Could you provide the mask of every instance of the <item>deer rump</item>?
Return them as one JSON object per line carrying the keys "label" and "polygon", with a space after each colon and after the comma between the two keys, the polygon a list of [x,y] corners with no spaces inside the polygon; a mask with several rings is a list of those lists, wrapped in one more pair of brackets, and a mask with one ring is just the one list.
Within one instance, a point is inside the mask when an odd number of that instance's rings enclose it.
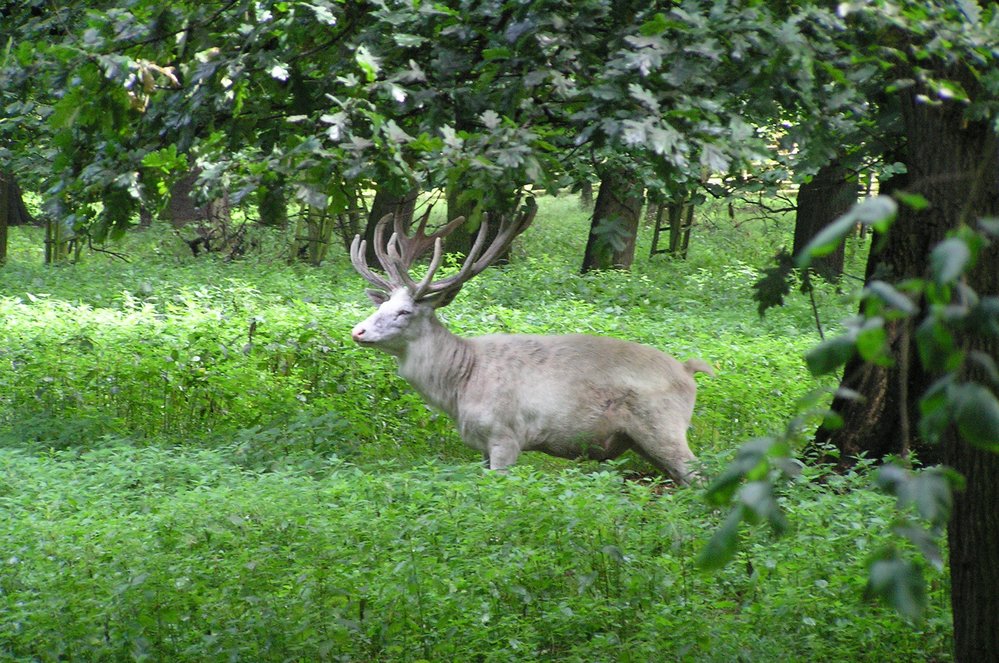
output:
{"label": "deer rump", "polygon": [[612,338],[581,335],[556,336],[496,335],[465,340],[474,346],[475,362],[458,396],[455,411],[451,413],[466,444],[482,451],[488,460],[497,454],[502,458],[524,451],[539,451],[562,458],[614,459],[630,448],[681,482],[692,472],[688,465],[694,458],[685,440],[697,394],[693,372],[711,370],[700,362],[683,363],[650,347]]}

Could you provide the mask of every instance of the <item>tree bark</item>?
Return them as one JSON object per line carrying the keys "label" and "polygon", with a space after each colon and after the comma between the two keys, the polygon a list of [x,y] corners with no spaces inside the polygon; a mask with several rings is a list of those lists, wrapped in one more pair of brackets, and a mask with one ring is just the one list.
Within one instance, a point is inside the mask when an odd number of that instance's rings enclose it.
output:
{"label": "tree bark", "polygon": [[35,222],[24,204],[21,190],[13,174],[5,171],[0,171],[0,263],[6,262],[8,242],[8,228],[13,226],[34,224]]}
{"label": "tree bark", "polygon": [[408,228],[412,220],[419,192],[417,187],[400,194],[383,187],[378,189],[372,202],[364,232],[364,238],[366,242],[366,259],[369,266],[381,267],[375,252],[374,231],[376,225],[385,215],[400,213],[405,221],[404,227]]}
{"label": "tree bark", "polygon": [[588,211],[593,209],[594,204],[593,189],[593,184],[589,180],[585,180],[580,184],[579,201],[580,210],[581,209]]}
{"label": "tree bark", "polygon": [[[833,445],[838,451],[838,458],[826,458],[842,469],[852,466],[861,453],[878,460],[889,456],[908,457],[913,450],[925,466],[941,462],[941,448],[913,437],[912,432],[917,430],[920,397],[933,381],[932,377],[923,371],[911,335],[918,321],[887,321],[884,327],[891,357],[895,359],[894,366],[871,365],[857,355],[846,363],[841,386],[861,394],[862,400],[836,396],[831,407],[844,419],[840,428],[819,427],[814,441],[817,446]],[[953,212],[948,219],[940,214],[919,213],[903,205],[886,238],[872,241],[865,272],[865,283],[880,280],[893,282],[926,275],[929,252],[957,222]],[[881,183],[881,195],[889,195],[898,190],[918,190],[920,184],[912,179],[912,170]],[[887,161],[908,163],[913,157],[904,145],[885,157]]]}
{"label": "tree bark", "polygon": [[230,221],[228,198],[224,197],[207,202],[203,205],[199,205],[194,196],[193,191],[199,172],[195,170],[186,174],[175,183],[171,189],[170,197],[166,209],[166,215],[172,225],[176,228],[180,228],[192,222],[226,222]]}
{"label": "tree bark", "polygon": [[[444,252],[467,255],[478,235],[481,219],[474,219],[476,201],[458,202],[461,191],[456,187],[448,190],[447,203],[447,216],[449,220],[462,216],[470,220],[455,229],[444,240]],[[522,193],[512,189],[508,191],[495,190],[488,194],[486,200],[493,200],[493,207],[488,205],[485,214],[488,218],[488,225],[484,246],[489,246],[499,233],[502,223],[517,214],[522,197]],[[509,261],[509,247],[498,255],[494,263],[499,265]]]}
{"label": "tree bark", "polygon": [[[856,202],[859,191],[857,181],[849,181],[847,172],[838,162],[834,161],[821,168],[811,180],[802,184],[799,189],[797,200],[797,209],[792,254],[797,255],[815,235],[837,218],[851,209]],[[820,276],[831,281],[838,280],[843,273],[845,254],[845,247],[841,244],[834,253],[814,260],[811,269]]]}
{"label": "tree bark", "polygon": [[609,169],[601,175],[601,182],[594,208],[589,236],[583,259],[582,272],[601,269],[629,269],[634,259],[635,243],[640,220],[644,193],[643,188],[632,174],[622,169]]}
{"label": "tree bark", "polygon": [[[986,122],[966,120],[961,105],[922,103],[917,95],[933,96],[931,92],[915,85],[902,99],[901,109],[906,141],[907,191],[922,194],[930,203],[929,209],[918,211],[903,206],[882,247],[876,240],[867,272],[869,280],[877,277],[890,282],[928,275],[930,250],[959,224],[974,224],[979,218],[999,215],[999,158],[996,135]],[[999,516],[999,456],[971,446],[950,429],[935,454],[964,476],[967,489],[957,494],[948,530],[956,661],[996,661],[999,654]],[[914,344],[907,341],[908,327],[903,323],[886,324],[896,365],[892,368],[847,366],[843,385],[859,391],[866,400],[833,402],[846,422],[840,431],[819,431],[845,454],[866,451],[878,457],[887,452],[906,453],[915,425],[918,399],[934,378],[920,368]],[[995,242],[981,254],[977,268],[968,275],[965,282],[982,296],[999,296],[999,246]],[[999,339],[995,335],[962,338],[965,347],[978,350],[993,358],[999,356]],[[976,90],[976,81],[965,71],[941,71],[940,77],[960,80],[967,90]],[[981,384],[989,384],[985,375],[967,374]],[[922,454],[924,461],[932,448],[926,446]]]}
{"label": "tree bark", "polygon": [[268,227],[285,228],[288,224],[288,210],[286,194],[283,178],[278,181],[269,183],[259,192],[258,205],[260,224]]}
{"label": "tree bark", "polygon": [[[970,445],[951,427],[942,440],[943,460],[965,477],[965,489],[956,494],[948,532],[956,662],[999,661],[999,495],[999,455]],[[973,226],[980,218],[999,216],[999,138],[986,122],[967,122],[960,107],[940,107],[914,102],[903,108],[909,142],[911,178],[922,185],[918,189],[932,204],[928,214],[938,214]],[[999,242],[994,241],[980,254],[976,267],[967,274],[966,283],[982,297],[999,297]],[[999,335],[964,333],[958,341],[967,352],[978,351],[995,360],[999,357]],[[996,390],[983,368],[969,362],[962,378]],[[960,81],[971,91],[976,82],[966,75]]]}

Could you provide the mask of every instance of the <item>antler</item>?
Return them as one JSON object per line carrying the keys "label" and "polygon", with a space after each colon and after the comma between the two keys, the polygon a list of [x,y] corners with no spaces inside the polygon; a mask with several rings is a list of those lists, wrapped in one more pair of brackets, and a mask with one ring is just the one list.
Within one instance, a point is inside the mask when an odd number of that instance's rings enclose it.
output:
{"label": "antler", "polygon": [[[413,235],[406,235],[400,215],[394,215],[394,231],[387,243],[383,241],[385,229],[393,215],[387,215],[376,223],[374,235],[375,253],[385,270],[388,278],[384,278],[369,270],[365,260],[366,243],[358,234],[351,244],[351,261],[356,270],[373,285],[387,292],[403,286],[408,288],[415,299],[434,299],[437,306],[442,306],[451,301],[465,282],[481,272],[506,250],[514,238],[529,226],[538,211],[534,198],[529,198],[525,208],[514,219],[502,223],[499,231],[488,247],[484,248],[488,230],[488,216],[483,215],[479,230],[472,247],[457,274],[433,282],[433,276],[443,260],[443,239],[464,222],[464,217],[458,217],[430,235],[425,233],[429,210],[422,217]],[[408,274],[412,264],[432,246],[433,254],[426,274],[418,283]]]}

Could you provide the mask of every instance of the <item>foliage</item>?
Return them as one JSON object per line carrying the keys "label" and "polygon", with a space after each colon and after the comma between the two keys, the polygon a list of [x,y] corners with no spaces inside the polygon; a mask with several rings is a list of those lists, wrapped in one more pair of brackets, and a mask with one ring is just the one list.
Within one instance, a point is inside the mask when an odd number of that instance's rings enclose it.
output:
{"label": "foliage", "polygon": [[[865,561],[889,542],[883,526],[892,519],[892,500],[864,489],[872,480],[867,470],[827,480],[811,468],[772,494],[797,535],[774,543],[765,532],[742,532],[738,563],[709,576],[695,569],[696,552],[722,518],[693,491],[675,491],[641,478],[647,468],[637,457],[605,467],[527,454],[509,477],[484,475],[447,420],[429,411],[392,372],[391,361],[347,343],[350,326],[369,311],[357,278],[337,255],[318,270],[271,259],[285,243],[263,233],[264,255],[233,262],[193,259],[156,230],[129,236],[122,248],[136,259],[127,264],[98,254],[70,268],[44,268],[37,260],[36,228],[16,228],[3,282],[0,377],[0,507],[0,657],[210,660],[221,658],[347,660],[476,659],[563,660],[693,658],[701,660],[766,660],[786,655],[819,660],[878,660],[890,655],[947,659],[950,641],[946,574],[929,569],[931,618],[915,627],[882,607],[860,605]],[[633,273],[576,274],[575,265],[587,220],[571,198],[541,198],[543,220],[525,234],[509,267],[483,272],[444,313],[458,333],[582,331],[620,336],[716,363],[718,378],[701,380],[690,440],[711,474],[724,467],[734,440],[764,435],[780,423],[811,383],[799,356],[813,341],[810,307],[795,301],[761,321],[746,296],[771,245],[789,240],[789,224],[732,226],[707,218],[687,261],[643,260]],[[843,315],[850,303],[832,290],[819,288],[816,300],[827,316]]]}
{"label": "foliage", "polygon": [[[978,295],[962,277],[973,267],[984,245],[999,237],[995,224],[986,219],[977,230],[963,225],[931,250],[929,275],[893,285],[879,280],[870,281],[861,293],[862,314],[846,322],[844,334],[820,343],[805,356],[810,372],[817,376],[833,373],[856,354],[871,363],[891,361],[884,327],[887,320],[902,320],[916,328],[913,333],[923,370],[940,378],[920,397],[919,435],[937,443],[947,427],[955,426],[963,442],[999,453],[999,403],[994,392],[999,383],[995,360],[982,352],[967,352],[958,340],[959,335],[986,337],[999,335],[999,297]],[[913,559],[913,549],[938,570],[944,564],[938,542],[951,515],[952,489],[961,486],[961,476],[951,470],[932,468],[913,473],[891,463],[878,470],[877,485],[897,498],[898,512],[891,529],[912,546],[905,553],[890,543],[871,560],[868,594],[885,599],[909,618],[919,618],[927,607],[922,565]],[[743,446],[732,464],[712,484],[707,493],[713,504],[736,503],[729,516],[702,554],[702,564],[710,568],[724,565],[735,553],[739,524],[767,521],[778,535],[785,528],[784,517],[772,495],[779,475],[795,476],[799,470],[790,457],[799,426],[810,417],[835,418],[810,396],[798,402],[798,413],[782,435],[757,439]],[[880,233],[888,232],[898,207],[892,198],[878,197],[859,204],[817,236],[796,260],[803,268],[843,238],[860,220]],[[967,379],[965,369],[971,364],[980,369],[988,380],[985,384]],[[925,206],[925,201],[903,194],[906,204]]]}
{"label": "foliage", "polygon": [[[48,212],[67,226],[101,237],[131,227],[138,206],[161,207],[173,180],[196,168],[203,196],[229,190],[231,203],[245,206],[257,195],[280,189],[303,205],[339,214],[349,210],[360,189],[375,186],[392,190],[454,188],[475,211],[506,212],[517,187],[556,189],[590,177],[597,165],[636,167],[641,182],[661,195],[687,195],[711,173],[731,187],[746,186],[744,170],[766,158],[822,163],[831,149],[859,133],[873,133],[870,98],[864,86],[876,67],[844,46],[845,20],[825,7],[711,2],[654,3],[610,1],[509,3],[483,2],[342,4],[236,0],[218,6],[191,2],[68,2],[55,9],[34,0],[9,11],[10,34],[0,66],[0,94],[9,118],[0,123],[0,154],[45,195]],[[781,157],[767,145],[779,134],[787,137]]]}
{"label": "foliage", "polygon": [[[81,454],[70,451],[34,456],[10,449],[0,450],[0,467],[13,479],[4,486],[0,540],[6,552],[0,579],[5,604],[0,651],[9,658],[129,658],[286,660],[289,655],[316,660],[510,660],[651,660],[666,655],[712,661],[772,659],[778,655],[824,660],[877,660],[891,653],[913,658],[936,657],[946,650],[946,618],[920,634],[884,609],[856,607],[857,569],[869,548],[878,545],[877,524],[891,509],[885,498],[841,484],[847,495],[807,483],[780,498],[796,514],[797,544],[776,549],[760,537],[748,537],[742,565],[711,576],[696,572],[690,555],[712,517],[691,492],[657,494],[644,484],[624,483],[616,472],[550,474],[519,467],[508,476],[483,474],[476,466],[425,464],[409,471],[369,472],[334,462],[316,479],[290,472],[246,473],[215,451],[175,451],[110,444]],[[845,498],[862,517],[848,522],[838,517]],[[945,602],[941,585],[933,596]]]}

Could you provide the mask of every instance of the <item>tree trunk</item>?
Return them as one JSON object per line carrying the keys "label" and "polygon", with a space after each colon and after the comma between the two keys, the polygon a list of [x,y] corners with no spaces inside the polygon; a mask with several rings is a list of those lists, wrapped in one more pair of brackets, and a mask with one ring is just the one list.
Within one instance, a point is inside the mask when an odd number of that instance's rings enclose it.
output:
{"label": "tree trunk", "polygon": [[[999,215],[999,158],[996,135],[985,122],[966,120],[963,107],[953,103],[933,104],[920,102],[917,95],[932,95],[916,85],[904,95],[901,105],[906,142],[907,190],[922,194],[930,203],[928,210],[916,211],[903,206],[882,248],[873,247],[867,277],[896,282],[912,276],[924,277],[928,271],[930,250],[951,230],[963,223],[973,224],[981,217]],[[937,454],[965,477],[966,489],[957,494],[948,530],[956,661],[996,661],[999,650],[999,515],[999,456],[970,446],[952,430],[945,435]],[[824,435],[845,453],[868,451],[874,456],[907,451],[918,399],[932,380],[921,368],[906,325],[893,323],[886,325],[896,366],[891,368],[847,366],[843,386],[859,390],[866,400],[833,402],[846,422],[840,432],[824,431]],[[999,247],[995,242],[981,254],[978,266],[967,278],[967,284],[982,296],[999,296]],[[999,357],[999,339],[994,336],[962,339],[966,346]],[[959,79],[967,90],[976,90],[976,81],[965,71],[942,71],[941,78]],[[988,384],[987,377],[970,375],[981,384]]]}
{"label": "tree trunk", "polygon": [[285,228],[288,224],[288,209],[283,177],[280,181],[272,182],[264,186],[259,194],[258,203],[258,211],[261,225],[278,228]]}
{"label": "tree trunk", "polygon": [[580,184],[579,203],[580,209],[588,211],[592,210],[594,205],[593,190],[593,184],[589,180],[585,180]]}
{"label": "tree trunk", "polygon": [[[819,427],[814,442],[820,447],[830,444],[838,450],[838,458],[826,458],[842,469],[852,466],[861,454],[878,459],[891,455],[906,457],[914,450],[925,465],[937,464],[941,459],[940,448],[912,438],[911,432],[917,430],[920,396],[934,381],[922,370],[911,335],[915,322],[887,321],[884,327],[888,337],[889,355],[896,359],[895,365],[887,367],[872,365],[856,355],[846,363],[841,386],[861,394],[862,400],[845,397],[834,398],[832,409],[843,417],[844,423],[840,428]],[[940,241],[954,222],[937,216],[925,219],[917,212],[903,207],[885,240],[872,242],[865,272],[865,283],[877,279],[891,281],[925,275],[929,252],[934,244]],[[910,174],[900,174],[881,183],[880,194],[889,196],[896,190],[910,190]],[[892,162],[906,162],[911,158],[903,146],[887,155],[886,160]]]}
{"label": "tree trunk", "polygon": [[[949,558],[956,661],[999,661],[999,455],[973,446],[960,439],[952,426],[943,438],[944,462],[965,476],[966,488],[955,495],[953,512],[948,527]],[[974,200],[974,184],[966,190],[978,216],[999,216],[999,142],[994,134],[977,146],[968,146],[980,156],[980,164],[970,163],[968,167],[980,167],[985,191],[981,192],[987,201]],[[976,267],[967,277],[967,284],[982,297],[999,297],[999,242],[994,241],[983,250]],[[999,359],[999,336],[967,335],[959,340],[967,352],[978,351],[994,360]],[[990,385],[990,378],[980,366],[974,365],[962,378],[984,385]],[[997,385],[991,383],[995,394]]]}
{"label": "tree trunk", "polygon": [[602,174],[600,186],[593,213],[590,232],[582,264],[582,272],[601,269],[629,269],[634,259],[635,243],[640,220],[644,191],[630,172],[620,169],[611,169]]}
{"label": "tree trunk", "polygon": [[[481,217],[475,218],[476,200],[471,200],[462,202],[458,202],[461,191],[456,187],[448,190],[447,203],[448,210],[447,215],[448,220],[463,216],[471,220],[458,227],[444,239],[444,252],[466,255],[471,249],[480,228]],[[502,223],[517,213],[522,199],[522,193],[515,190],[494,190],[486,196],[486,201],[492,201],[492,207],[487,202],[485,214],[489,220],[484,246],[489,246],[498,234]],[[498,255],[494,262],[499,265],[508,261],[510,248],[509,247]]]}
{"label": "tree trunk", "polygon": [[[803,183],[799,189],[793,247],[792,254],[797,255],[815,235],[837,218],[851,209],[856,202],[859,191],[857,181],[849,181],[847,172],[838,162],[834,161],[822,167],[810,181]],[[831,281],[839,279],[843,272],[845,252],[845,247],[841,244],[834,253],[814,260],[811,269],[824,278]]]}
{"label": "tree trunk", "polygon": [[8,228],[13,226],[34,224],[35,222],[24,204],[21,190],[13,174],[8,172],[0,171],[0,263],[4,262],[7,256],[8,236]]}
{"label": "tree trunk", "polygon": [[[10,216],[10,212],[7,208],[10,193],[6,182],[0,179],[0,265],[4,264],[7,260],[7,228]],[[1,173],[0,177],[4,177]]]}
{"label": "tree trunk", "polygon": [[185,175],[176,182],[171,189],[170,197],[166,209],[166,215],[172,225],[176,228],[180,228],[192,222],[222,222],[226,223],[230,220],[228,199],[224,196],[201,205],[196,201],[193,191],[199,174],[199,170],[193,170]]}
{"label": "tree trunk", "polygon": [[0,171],[0,265],[6,262],[7,257],[8,237],[8,230],[11,215],[10,210],[11,190],[13,181],[11,177]]}
{"label": "tree trunk", "polygon": [[[943,460],[963,475],[967,486],[955,495],[954,509],[948,528],[955,649],[955,660],[962,662],[999,661],[999,472],[999,455],[971,446],[952,429],[942,438]],[[911,97],[903,110],[908,139],[910,180],[932,205],[925,215],[945,217],[951,226],[961,222],[974,225],[980,218],[999,216],[999,138],[986,122],[966,120],[960,104],[935,105],[920,103]],[[999,297],[999,244],[995,241],[980,254],[976,267],[966,276],[966,283],[982,297]],[[999,358],[999,336],[968,333],[958,340],[967,351],[977,350],[994,359]],[[976,366],[960,377],[988,386],[991,382],[983,369]],[[977,82],[963,70],[955,75],[967,90],[974,90]]]}
{"label": "tree trunk", "polygon": [[414,188],[401,194],[392,191],[386,187],[378,188],[372,202],[364,232],[364,238],[366,242],[366,258],[368,266],[381,267],[375,252],[374,232],[376,224],[385,216],[389,214],[401,214],[406,228],[408,228],[414,215],[419,192],[419,188]]}
{"label": "tree trunk", "polygon": [[[478,220],[473,221],[476,203],[475,199],[460,200],[462,194],[465,190],[459,185],[448,187],[447,194],[447,219],[451,220],[463,215],[467,222],[454,229],[445,240],[445,248],[447,252],[466,255],[470,250],[479,227]],[[496,233],[494,227],[491,234]]]}

